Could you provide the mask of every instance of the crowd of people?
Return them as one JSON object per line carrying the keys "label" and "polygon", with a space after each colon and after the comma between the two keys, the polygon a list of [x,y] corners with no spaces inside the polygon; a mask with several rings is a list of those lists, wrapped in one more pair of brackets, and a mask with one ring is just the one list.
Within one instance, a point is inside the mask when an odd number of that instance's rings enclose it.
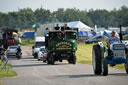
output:
{"label": "crowd of people", "polygon": [[[65,24],[63,24],[65,25],[61,27],[61,26],[58,25],[60,24],[56,24],[56,27],[55,25],[54,30],[61,30],[62,31],[67,30],[71,30],[73,29],[67,26],[69,25]],[[47,27],[45,30],[45,36],[47,36],[47,33],[51,30]]]}

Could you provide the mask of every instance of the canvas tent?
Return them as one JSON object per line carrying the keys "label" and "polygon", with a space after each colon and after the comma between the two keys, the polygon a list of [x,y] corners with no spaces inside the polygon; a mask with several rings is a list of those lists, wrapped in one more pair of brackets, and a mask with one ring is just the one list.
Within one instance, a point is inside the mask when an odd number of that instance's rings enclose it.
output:
{"label": "canvas tent", "polygon": [[74,28],[78,28],[79,32],[82,31],[83,32],[87,32],[91,31],[91,27],[90,27],[86,25],[80,21],[72,21],[74,22],[69,22],[67,23],[69,27]]}

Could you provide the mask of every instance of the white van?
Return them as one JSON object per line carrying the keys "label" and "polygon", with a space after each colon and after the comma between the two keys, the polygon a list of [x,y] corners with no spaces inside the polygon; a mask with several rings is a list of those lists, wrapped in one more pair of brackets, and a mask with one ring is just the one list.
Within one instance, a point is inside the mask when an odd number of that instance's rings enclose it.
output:
{"label": "white van", "polygon": [[33,48],[32,53],[34,57],[34,58],[38,58],[38,54],[40,47],[45,46],[45,37],[35,37],[34,46],[31,48]]}

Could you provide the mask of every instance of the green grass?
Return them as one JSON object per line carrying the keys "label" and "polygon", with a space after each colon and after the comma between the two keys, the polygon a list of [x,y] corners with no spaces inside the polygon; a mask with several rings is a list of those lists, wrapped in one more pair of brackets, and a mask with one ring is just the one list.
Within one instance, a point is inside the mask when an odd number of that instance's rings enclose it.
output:
{"label": "green grass", "polygon": [[[9,64],[7,64],[6,68],[4,68],[1,72],[2,67],[3,69],[4,64],[3,63],[0,67],[0,78],[6,77],[10,77],[17,76],[16,72],[15,72],[11,70],[12,68],[13,67]],[[0,63],[1,65],[1,61],[0,59]]]}
{"label": "green grass", "polygon": [[3,70],[5,71],[0,71],[0,78],[7,77],[12,77],[17,76],[17,73],[11,70]]}
{"label": "green grass", "polygon": [[92,64],[92,48],[93,44],[89,44],[79,43],[78,45],[78,49],[76,53],[77,59],[78,64],[79,63],[86,64]]}
{"label": "green grass", "polygon": [[[80,43],[78,45],[78,49],[76,53],[77,59],[78,64],[79,63],[86,64],[92,64],[92,49],[94,44],[90,44]],[[121,64],[114,66],[115,67],[113,68],[124,69],[124,64]],[[104,44],[106,44],[105,42]]]}
{"label": "green grass", "polygon": [[26,39],[28,40],[21,40],[21,45],[29,46],[33,46],[34,44],[34,40]]}
{"label": "green grass", "polygon": [[1,83],[0,81],[0,85],[6,85],[4,81],[2,81]]}
{"label": "green grass", "polygon": [[[7,64],[6,69],[12,69],[12,66],[10,64]],[[2,64],[2,66],[0,66],[0,69],[3,68],[4,64]],[[1,60],[0,60],[1,61]],[[1,62],[0,63],[1,63]]]}

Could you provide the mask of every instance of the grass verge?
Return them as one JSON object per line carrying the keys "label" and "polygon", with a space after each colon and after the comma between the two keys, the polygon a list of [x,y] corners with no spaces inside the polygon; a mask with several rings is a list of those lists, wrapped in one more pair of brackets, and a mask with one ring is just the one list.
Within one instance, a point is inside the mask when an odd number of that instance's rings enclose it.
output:
{"label": "grass verge", "polygon": [[11,70],[7,70],[9,69],[2,71],[0,71],[0,78],[8,77],[12,77],[17,76],[17,73]]}
{"label": "grass verge", "polygon": [[33,46],[34,44],[34,40],[27,39],[25,40],[21,40],[21,45],[29,46]]}
{"label": "grass verge", "polygon": [[79,63],[86,64],[92,64],[92,48],[93,44],[89,44],[79,43],[78,45],[78,49],[76,53],[77,59],[78,64]]}
{"label": "grass verge", "polygon": [[[3,68],[4,64],[3,64],[0,66],[0,78],[4,78],[4,77],[14,77],[14,76],[17,76],[17,73],[9,69],[12,69],[12,66],[10,64],[7,64],[6,68],[4,68],[2,71],[1,70]],[[1,64],[1,62],[0,63]],[[0,60],[1,61],[1,60]]]}
{"label": "grass verge", "polygon": [[[92,64],[92,49],[94,44],[90,44],[80,43],[78,45],[78,49],[76,53],[77,59],[78,64],[79,63],[86,64]],[[115,66],[112,68],[124,69],[124,64],[120,64]]]}

